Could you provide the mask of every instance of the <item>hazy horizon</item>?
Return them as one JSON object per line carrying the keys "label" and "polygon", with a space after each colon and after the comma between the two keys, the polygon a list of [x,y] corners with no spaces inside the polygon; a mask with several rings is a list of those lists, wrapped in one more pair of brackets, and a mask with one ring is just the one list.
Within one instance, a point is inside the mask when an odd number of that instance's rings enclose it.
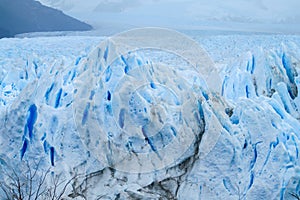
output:
{"label": "hazy horizon", "polygon": [[189,1],[179,0],[172,1],[170,0],[151,0],[146,2],[141,0],[102,0],[98,1],[92,0],[87,0],[84,2],[77,0],[38,0],[46,5],[60,9],[67,14],[89,23],[97,29],[102,28],[127,28],[147,26],[156,26],[180,29],[206,29],[267,32],[300,33],[300,13],[297,11],[300,6],[300,1],[294,0],[281,1],[263,0],[256,0],[252,1],[244,0],[229,0],[220,2],[216,0],[207,1],[187,0]]}

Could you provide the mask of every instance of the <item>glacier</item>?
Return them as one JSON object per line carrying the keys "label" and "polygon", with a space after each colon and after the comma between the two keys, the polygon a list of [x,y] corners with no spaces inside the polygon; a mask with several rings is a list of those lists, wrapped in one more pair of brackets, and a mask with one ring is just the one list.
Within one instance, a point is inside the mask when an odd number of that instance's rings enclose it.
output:
{"label": "glacier", "polygon": [[[300,195],[299,146],[300,123],[298,110],[300,105],[298,91],[299,86],[300,44],[300,37],[296,35],[244,34],[213,35],[188,32],[187,34],[201,45],[208,53],[215,64],[216,72],[222,82],[218,85],[220,96],[215,96],[203,81],[195,76],[195,71],[189,71],[188,63],[169,53],[158,51],[136,51],[116,60],[102,75],[95,73],[93,77],[85,76],[86,68],[84,63],[88,62],[92,52],[106,37],[72,36],[0,39],[0,46],[0,150],[0,170],[14,166],[19,168],[27,160],[42,160],[38,170],[51,169],[51,176],[62,172],[66,179],[76,178],[67,192],[65,198],[82,199],[267,199],[296,199],[292,194]],[[198,120],[193,126],[199,134],[188,148],[177,157],[173,157],[178,150],[172,142],[178,133],[171,132],[158,138],[150,131],[154,145],[148,139],[147,143],[135,135],[125,138],[114,132],[116,128],[104,123],[102,128],[112,134],[107,134],[116,145],[123,146],[125,152],[129,149],[136,153],[152,152],[169,148],[166,155],[156,154],[174,159],[162,168],[156,168],[146,171],[128,172],[125,167],[119,170],[106,165],[112,161],[110,156],[106,157],[107,163],[101,161],[88,145],[79,133],[76,120],[80,119],[80,123],[85,124],[92,118],[89,112],[93,105],[85,103],[93,98],[94,106],[119,117],[112,118],[97,111],[100,117],[96,121],[112,120],[117,126],[132,131],[132,123],[136,126],[142,126],[148,119],[146,114],[142,112],[148,101],[168,101],[168,107],[158,106],[153,109],[154,113],[161,113],[161,121],[181,125],[177,117],[169,118],[170,115],[178,116],[177,104],[183,111],[190,112],[198,111],[196,116],[185,116],[192,122]],[[171,90],[164,86],[153,83],[145,86],[143,77],[137,76],[145,73],[147,69],[137,67],[154,62],[158,63],[164,59],[167,64],[175,63],[181,66],[180,70],[185,71],[181,78],[173,77],[182,87],[184,92],[175,88],[173,82],[165,83]],[[142,111],[129,116],[128,111],[122,110],[122,100],[136,98],[132,108]],[[130,73],[134,79],[125,79],[117,85],[115,81],[124,75],[115,70],[122,65],[126,73]],[[158,79],[163,80],[164,76],[173,70],[159,66],[153,69],[159,71]],[[190,95],[192,100],[188,105],[181,105],[179,101]],[[133,81],[140,81],[144,86],[136,89],[132,88]],[[82,117],[78,119],[74,105],[80,106]],[[105,90],[101,90],[101,84],[94,80],[98,77],[102,77]],[[193,84],[200,87],[192,89],[199,93],[188,94]],[[99,88],[92,92],[87,85],[94,84]],[[153,89],[159,98],[153,99],[149,94]],[[135,89],[133,96],[125,96],[126,92]],[[93,146],[97,144],[96,138],[89,138]],[[215,128],[221,130],[217,133],[206,131]],[[100,49],[104,56],[108,49]],[[131,141],[126,147],[123,141]],[[149,130],[156,130],[154,124]],[[4,178],[5,174],[1,172],[0,176]],[[106,88],[112,88],[108,93]],[[173,92],[181,94],[176,96]]]}

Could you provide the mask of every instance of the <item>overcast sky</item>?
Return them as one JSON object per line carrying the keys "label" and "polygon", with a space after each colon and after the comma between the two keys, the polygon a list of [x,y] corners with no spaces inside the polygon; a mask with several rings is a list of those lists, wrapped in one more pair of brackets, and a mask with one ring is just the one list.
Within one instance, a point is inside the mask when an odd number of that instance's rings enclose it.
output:
{"label": "overcast sky", "polygon": [[97,27],[106,25],[127,26],[159,26],[175,28],[199,28],[203,27],[235,29],[243,29],[251,27],[259,29],[293,32],[295,29],[300,30],[300,0],[222,0],[153,0],[84,0],[39,0],[43,3],[60,9],[69,14],[88,22]]}

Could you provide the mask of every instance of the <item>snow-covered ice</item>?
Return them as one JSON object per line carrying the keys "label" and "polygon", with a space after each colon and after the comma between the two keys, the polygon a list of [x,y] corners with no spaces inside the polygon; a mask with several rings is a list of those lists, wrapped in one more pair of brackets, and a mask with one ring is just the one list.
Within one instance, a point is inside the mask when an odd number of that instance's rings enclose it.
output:
{"label": "snow-covered ice", "polygon": [[[72,197],[83,195],[88,199],[102,198],[113,199],[139,198],[158,199],[267,199],[294,199],[291,193],[300,194],[299,147],[300,132],[299,111],[300,101],[298,93],[299,84],[300,48],[300,37],[296,35],[273,35],[239,34],[217,35],[201,34],[189,31],[188,35],[197,41],[209,54],[214,62],[221,80],[220,96],[215,96],[205,89],[202,81],[195,82],[204,87],[199,95],[199,102],[193,105],[201,107],[202,121],[198,123],[198,132],[203,134],[202,138],[196,138],[190,148],[183,152],[182,157],[164,168],[145,173],[130,173],[109,168],[84,146],[75,123],[74,103],[78,94],[76,81],[82,80],[85,70],[84,64],[92,50],[106,38],[100,37],[74,36],[0,39],[0,163],[2,167],[28,159],[42,159],[41,170],[50,167],[53,172],[63,172],[67,178],[82,173],[91,175],[79,178],[74,187],[77,193],[70,191]],[[127,129],[134,122],[143,125],[146,115],[130,115],[138,118],[127,121],[123,120],[125,115],[121,110],[115,110],[127,96],[116,96],[114,92],[122,94],[130,88],[130,81],[137,81],[142,77],[135,77],[121,84],[108,83],[104,88],[115,88],[109,93],[95,93],[95,103],[104,109],[109,109],[104,102],[114,98],[111,112],[118,116],[117,125]],[[178,62],[185,66],[184,62],[162,52],[142,52],[138,51],[120,59],[105,71],[104,82],[109,79],[117,79],[120,74],[115,70],[117,66],[135,67],[154,60],[160,61],[167,57],[167,62]],[[167,115],[160,117],[172,124],[175,119],[167,119],[169,114],[177,115],[172,96],[172,91],[153,84],[139,89],[135,94],[137,99],[142,97],[147,100],[148,91],[153,87],[157,87],[157,96],[169,103],[168,111],[161,107],[156,109]],[[153,151],[153,147],[145,145],[142,141],[134,140],[131,144],[134,151],[139,153]],[[208,119],[213,119],[222,127],[218,137],[212,139],[206,130],[215,125]],[[178,80],[189,92],[189,75]],[[117,145],[122,145],[122,141],[135,138],[119,138],[115,135],[111,135]],[[164,149],[170,141],[165,138],[158,148]],[[211,151],[205,151],[205,142],[212,142]],[[113,132],[114,128],[105,123],[103,128],[109,132]],[[92,76],[85,79],[87,85],[93,82]],[[160,80],[168,72],[161,70]],[[93,96],[87,87],[87,98]],[[218,102],[219,107],[214,107],[214,102]],[[186,106],[185,109],[193,109],[193,106]]]}

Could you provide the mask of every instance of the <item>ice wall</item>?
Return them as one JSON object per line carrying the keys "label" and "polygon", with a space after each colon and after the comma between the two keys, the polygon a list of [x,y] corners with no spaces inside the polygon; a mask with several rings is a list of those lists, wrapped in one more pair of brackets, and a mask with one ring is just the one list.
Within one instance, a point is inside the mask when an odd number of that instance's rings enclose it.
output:
{"label": "ice wall", "polygon": [[[50,167],[53,172],[65,171],[66,177],[71,177],[75,173],[86,173],[90,176],[79,176],[73,191],[69,190],[70,198],[76,196],[79,200],[81,194],[87,198],[104,197],[108,199],[129,198],[168,199],[172,198],[185,199],[262,199],[266,198],[277,199],[293,199],[292,193],[299,194],[299,97],[298,93],[299,81],[299,58],[300,38],[296,36],[257,36],[249,35],[199,37],[194,35],[210,54],[215,62],[222,80],[220,96],[213,96],[204,88],[198,96],[199,100],[191,108],[197,110],[199,134],[181,158],[165,168],[147,173],[129,173],[116,170],[100,162],[83,144],[76,127],[73,110],[74,94],[74,81],[84,73],[85,69],[82,65],[90,51],[102,38],[71,37],[59,38],[6,39],[0,41],[1,54],[0,87],[1,118],[0,127],[0,155],[2,167],[28,159],[42,159],[41,169]],[[136,52],[119,59],[109,68],[104,71],[103,82],[123,75],[114,72],[116,66],[123,66],[123,74],[127,72],[135,74],[136,67],[155,59],[166,58],[165,54],[159,52]],[[133,106],[147,105],[141,98],[152,101],[147,92],[156,89],[161,100],[170,101],[170,107],[179,103],[165,87],[149,84],[133,95],[139,100]],[[209,121],[213,118],[222,127],[219,138],[216,138],[216,144],[206,156],[202,156],[203,144],[210,138],[205,131],[214,124]],[[98,104],[111,101],[113,97],[120,99],[114,103],[119,104],[125,96],[115,97],[114,93],[130,86],[123,83],[118,86],[111,82],[112,91],[100,93],[87,93],[86,98],[92,98],[96,94]],[[171,140],[159,138],[159,146],[132,138],[131,149],[137,152],[153,151],[157,148],[163,149]],[[141,112],[136,115],[122,114],[122,108],[114,111],[113,106],[111,112],[116,112],[118,126],[126,128],[131,124],[123,118],[137,117],[141,126],[148,116]],[[159,113],[166,113],[161,117],[164,122],[171,120],[167,118],[172,110],[159,107]],[[223,106],[221,110],[210,105],[213,100]],[[187,75],[182,86],[188,88],[190,79]],[[117,135],[112,135],[115,143],[122,141]],[[167,131],[165,135],[172,137],[177,133]],[[126,71],[124,66],[132,67],[133,71]],[[168,55],[170,63],[177,59]],[[168,72],[161,71],[161,78]],[[92,81],[87,77],[86,84]],[[197,85],[204,86],[200,80]],[[110,126],[106,125],[105,129],[110,130]],[[102,109],[109,111],[109,106]],[[86,123],[83,115],[82,124]],[[180,59],[178,62],[186,65]],[[138,80],[142,77],[133,77]],[[174,87],[173,82],[170,87]]]}

